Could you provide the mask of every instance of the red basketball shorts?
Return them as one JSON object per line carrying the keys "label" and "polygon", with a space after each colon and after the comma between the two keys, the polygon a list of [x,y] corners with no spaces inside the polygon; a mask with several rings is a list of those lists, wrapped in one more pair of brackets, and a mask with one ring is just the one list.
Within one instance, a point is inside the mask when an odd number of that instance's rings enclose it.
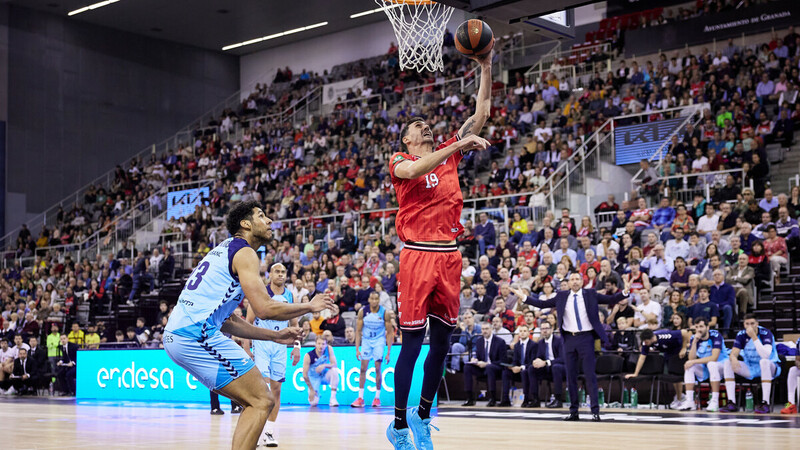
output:
{"label": "red basketball shorts", "polygon": [[399,314],[398,319],[400,329],[409,331],[424,329],[428,316],[449,326],[456,326],[460,304],[460,279],[462,267],[462,255],[455,245],[438,245],[407,242],[400,254],[400,267],[398,275],[398,291],[397,298]]}

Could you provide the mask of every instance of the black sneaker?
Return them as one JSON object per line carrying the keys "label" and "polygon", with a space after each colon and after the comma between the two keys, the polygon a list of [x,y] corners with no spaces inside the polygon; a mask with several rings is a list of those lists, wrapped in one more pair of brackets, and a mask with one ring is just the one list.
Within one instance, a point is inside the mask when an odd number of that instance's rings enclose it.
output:
{"label": "black sneaker", "polygon": [[233,407],[231,411],[232,414],[238,414],[242,413],[244,407],[237,405]]}
{"label": "black sneaker", "polygon": [[211,410],[210,414],[213,415],[224,415],[224,413],[221,409],[217,408],[215,408]]}

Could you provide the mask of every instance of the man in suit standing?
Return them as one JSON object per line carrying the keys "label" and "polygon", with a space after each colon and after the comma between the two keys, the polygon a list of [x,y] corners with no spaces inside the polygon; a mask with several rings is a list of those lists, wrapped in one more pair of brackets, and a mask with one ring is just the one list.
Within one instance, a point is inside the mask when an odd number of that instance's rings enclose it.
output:
{"label": "man in suit standing", "polygon": [[28,358],[35,361],[37,370],[35,374],[39,382],[35,387],[39,387],[42,381],[48,381],[44,386],[49,386],[49,380],[43,380],[44,375],[50,371],[48,370],[49,364],[47,358],[47,350],[39,345],[39,339],[34,336],[29,338],[30,349],[28,352]]}
{"label": "man in suit standing", "polygon": [[59,359],[57,363],[56,373],[61,391],[68,395],[74,395],[76,391],[76,374],[77,344],[70,343],[66,334],[60,335],[60,342],[58,350]]}
{"label": "man in suit standing", "polygon": [[473,377],[483,375],[487,376],[489,398],[488,407],[497,406],[495,390],[497,377],[502,375],[503,367],[501,364],[505,357],[507,349],[506,343],[499,337],[493,335],[491,324],[484,322],[481,327],[481,337],[476,340],[473,345],[475,349],[475,356],[465,365],[464,376],[465,378],[464,383],[467,396],[467,400],[462,406],[475,406],[475,394],[473,390]]}
{"label": "man in suit standing", "polygon": [[552,380],[554,385],[553,392],[554,399],[546,404],[546,408],[558,408],[562,407],[562,399],[563,381],[565,372],[564,357],[564,346],[562,337],[553,335],[553,329],[550,323],[545,321],[540,325],[541,337],[535,351],[530,377],[531,381],[530,391],[533,397],[535,405],[538,406],[539,402],[538,394],[539,382],[542,380]]}
{"label": "man in suit standing", "polygon": [[511,406],[509,395],[511,384],[514,374],[521,374],[522,382],[524,396],[523,407],[533,407],[538,406],[538,400],[535,401],[536,405],[533,405],[535,397],[531,397],[529,389],[530,381],[531,365],[535,353],[536,343],[530,339],[530,330],[528,326],[524,324],[519,326],[517,330],[519,339],[513,348],[513,358],[511,366],[505,368],[502,375],[503,387],[503,399],[499,406]]}
{"label": "man in suit standing", "polygon": [[[599,319],[598,304],[614,304],[629,296],[629,282],[626,282],[624,290],[613,295],[602,295],[591,289],[582,289],[583,280],[580,274],[574,272],[568,279],[569,290],[560,292],[549,300],[539,300],[532,297],[527,297],[526,303],[539,308],[557,308],[558,316],[557,326],[564,338],[565,360],[569,392],[571,401],[569,416],[564,419],[570,421],[579,421],[578,408],[579,410],[577,379],[579,362],[582,365],[591,402],[592,421],[600,421],[596,372],[596,359],[594,351],[594,340],[599,338],[604,344],[608,339]],[[515,294],[524,298],[524,292],[515,289]]]}

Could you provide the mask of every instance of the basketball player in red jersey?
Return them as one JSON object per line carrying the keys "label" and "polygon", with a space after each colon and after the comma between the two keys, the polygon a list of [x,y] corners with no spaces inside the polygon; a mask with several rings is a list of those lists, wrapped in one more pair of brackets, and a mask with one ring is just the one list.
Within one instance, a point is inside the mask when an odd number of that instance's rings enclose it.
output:
{"label": "basketball player in red jersey", "polygon": [[[395,371],[395,419],[387,430],[387,437],[396,449],[433,449],[430,434],[430,409],[442,377],[450,336],[457,323],[462,257],[456,246],[456,237],[464,231],[460,221],[463,202],[457,171],[457,167],[466,151],[487,149],[490,143],[478,135],[489,116],[491,103],[491,52],[475,60],[481,65],[481,77],[475,112],[455,135],[436,148],[430,127],[420,118],[412,118],[401,132],[401,151],[390,157],[390,171],[399,206],[395,224],[399,237],[406,243],[400,255],[400,268],[398,276],[398,318],[403,340]],[[413,371],[425,334],[426,322],[430,322],[430,349],[424,364],[424,374],[419,407],[406,411]],[[414,444],[410,441],[409,428],[413,434]]]}

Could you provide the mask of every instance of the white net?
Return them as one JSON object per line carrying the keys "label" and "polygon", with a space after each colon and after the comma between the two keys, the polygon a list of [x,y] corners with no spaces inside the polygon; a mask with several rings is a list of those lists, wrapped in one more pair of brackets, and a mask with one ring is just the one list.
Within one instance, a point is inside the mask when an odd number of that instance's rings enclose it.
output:
{"label": "white net", "polygon": [[420,72],[424,70],[433,72],[443,70],[442,50],[445,28],[455,8],[428,0],[375,0],[389,18],[398,41],[399,62],[401,69],[413,69]]}

